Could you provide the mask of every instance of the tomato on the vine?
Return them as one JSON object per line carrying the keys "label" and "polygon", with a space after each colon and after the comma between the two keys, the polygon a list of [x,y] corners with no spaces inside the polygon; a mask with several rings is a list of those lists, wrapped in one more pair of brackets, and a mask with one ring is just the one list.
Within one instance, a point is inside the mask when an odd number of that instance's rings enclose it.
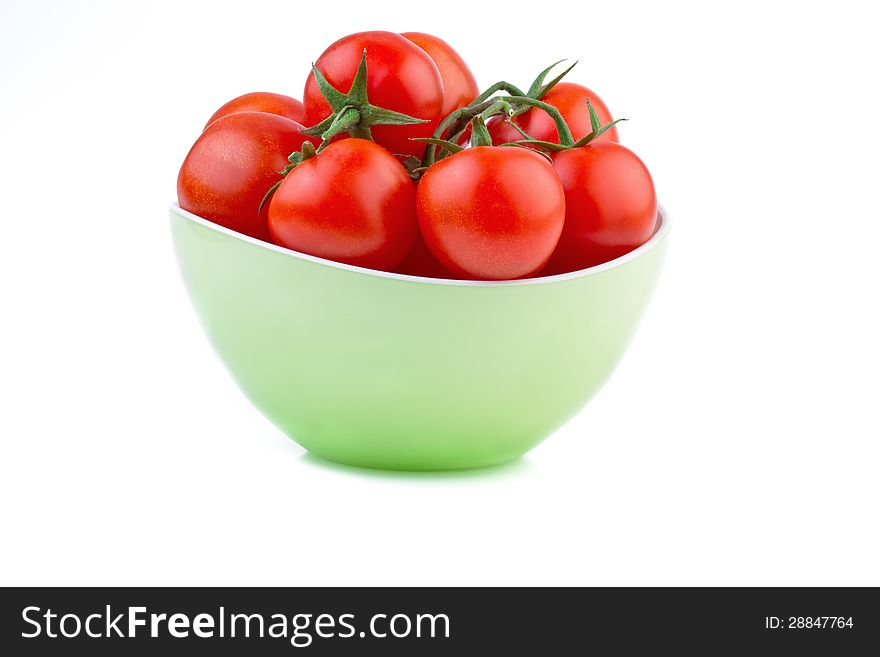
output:
{"label": "tomato on the vine", "polygon": [[430,166],[419,183],[416,203],[421,233],[430,251],[444,267],[461,276],[480,279],[497,280],[522,278],[538,272],[546,263],[559,239],[565,216],[565,200],[562,186],[550,163],[541,156],[526,149],[511,147],[478,146],[458,152]]}
{"label": "tomato on the vine", "polygon": [[[574,140],[578,140],[590,134],[592,130],[587,101],[591,103],[602,126],[613,121],[612,116],[604,102],[591,90],[581,85],[568,82],[559,82],[541,98],[542,101],[558,109],[572,133]],[[558,136],[553,118],[544,109],[532,108],[513,119],[529,136],[537,140],[559,143]],[[523,139],[522,134],[498,116],[486,123],[494,143],[514,142]],[[596,141],[619,141],[616,125],[603,133]]]}
{"label": "tomato on the vine", "polygon": [[416,237],[414,244],[407,255],[401,263],[395,270],[396,273],[433,278],[442,278],[451,279],[456,277],[443,267],[430,251],[420,233]]}
{"label": "tomato on the vine", "polygon": [[262,112],[239,112],[219,118],[206,128],[189,151],[179,171],[177,190],[180,207],[199,216],[246,235],[268,241],[269,233],[266,215],[259,212],[261,202],[268,189],[279,180],[279,173],[288,163],[288,156],[301,148],[307,138],[300,133],[302,125],[283,117]]}
{"label": "tomato on the vine", "polygon": [[276,244],[305,253],[353,265],[389,271],[398,266],[410,250],[416,237],[415,192],[413,183],[403,165],[389,151],[375,143],[363,139],[351,138],[332,143],[319,153],[305,159],[289,172],[271,198],[268,208],[268,223],[273,240]]}
{"label": "tomato on the vine", "polygon": [[233,99],[221,106],[209,119],[205,127],[222,117],[230,114],[247,111],[256,111],[279,115],[303,125],[305,118],[304,105],[299,100],[285,95],[268,92],[251,92]]}
{"label": "tomato on the vine", "polygon": [[480,92],[476,79],[468,66],[461,56],[445,41],[433,35],[419,32],[403,32],[402,36],[416,44],[430,56],[438,67],[443,84],[444,94],[444,104],[441,114],[441,118],[446,116],[458,108],[466,106],[478,96]]}
{"label": "tomato on the vine", "polygon": [[655,230],[658,210],[655,190],[652,178],[646,166],[632,151],[615,142],[597,142],[585,146],[561,151],[553,155],[553,165],[565,192],[566,210],[563,230],[553,255],[542,273],[553,274],[568,272],[594,266],[621,256],[648,241]]}
{"label": "tomato on the vine", "polygon": [[[369,71],[367,89],[370,104],[427,121],[411,125],[380,125],[372,127],[373,140],[393,153],[419,156],[424,152],[425,145],[410,138],[430,137],[440,120],[444,102],[443,85],[437,65],[425,51],[399,34],[380,31],[372,31],[349,35],[333,43],[315,62],[315,66],[333,87],[344,93],[349,89],[358,69],[364,50]],[[331,107],[319,89],[314,73],[310,73],[305,86],[304,101],[307,125],[314,126],[331,114]]]}

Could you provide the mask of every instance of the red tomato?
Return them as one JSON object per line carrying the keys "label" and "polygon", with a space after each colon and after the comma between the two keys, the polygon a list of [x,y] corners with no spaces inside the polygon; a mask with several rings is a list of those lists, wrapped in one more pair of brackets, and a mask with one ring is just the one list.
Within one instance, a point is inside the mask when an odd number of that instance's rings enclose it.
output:
{"label": "red tomato", "polygon": [[304,161],[289,173],[272,197],[268,212],[269,227],[274,243],[305,253],[354,265],[389,271],[399,265],[411,248],[416,237],[415,194],[413,183],[402,164],[383,147],[364,139],[344,139],[330,145],[318,155]]}
{"label": "red tomato", "polygon": [[[430,137],[440,120],[444,102],[442,81],[437,66],[426,52],[402,36],[391,32],[374,31],[353,34],[336,41],[319,57],[315,64],[331,85],[344,93],[348,92],[365,49],[367,53],[368,84],[367,88],[370,104],[428,121],[428,123],[409,125],[380,125],[371,128],[374,141],[395,154],[422,155],[425,145],[409,139],[415,137]],[[310,73],[305,86],[304,99],[306,122],[309,126],[315,125],[331,114],[331,108],[320,92],[313,73]]]}
{"label": "red tomato", "polygon": [[[581,139],[592,132],[587,100],[589,99],[602,125],[609,123],[613,120],[610,112],[605,104],[594,92],[578,84],[566,82],[559,82],[540,100],[557,108],[569,127],[575,140]],[[549,113],[537,108],[533,108],[513,120],[533,138],[559,144],[555,123]],[[499,117],[494,117],[487,125],[495,145],[521,140],[523,136],[514,128]],[[616,125],[603,133],[596,141],[619,141]]]}
{"label": "red tomato", "polygon": [[417,32],[405,32],[400,35],[416,44],[430,56],[438,67],[443,84],[444,92],[444,103],[440,118],[444,118],[457,109],[466,106],[478,96],[480,92],[475,77],[463,59],[447,42],[433,35]]}
{"label": "red tomato", "polygon": [[279,115],[302,124],[305,119],[304,106],[300,101],[285,95],[267,92],[252,92],[238,97],[226,103],[217,110],[207,123],[205,127],[222,117],[234,113],[246,111],[256,111]]}
{"label": "red tomato", "polygon": [[280,180],[279,172],[288,164],[287,158],[291,153],[300,149],[305,138],[300,132],[302,125],[283,117],[261,112],[240,112],[220,118],[205,129],[188,153],[179,172],[177,188],[180,207],[204,218],[241,233],[268,241],[269,235],[266,212],[259,213],[260,204],[267,191]]}
{"label": "red tomato", "polygon": [[466,149],[431,166],[420,180],[417,193],[417,210],[421,232],[429,249],[442,265],[455,274],[481,279],[497,280],[521,278],[534,274],[544,266],[558,241],[565,217],[565,199],[561,184],[551,165],[541,156],[525,149],[482,146]]}
{"label": "red tomato", "polygon": [[615,142],[599,142],[583,147],[563,151],[553,155],[554,167],[565,191],[566,205],[565,224],[558,245],[543,273],[552,274],[578,270],[596,265],[621,256],[649,240],[655,229],[657,217],[657,201],[652,177],[643,162],[629,149]]}
{"label": "red tomato", "polygon": [[420,234],[418,234],[414,243],[404,261],[394,270],[398,273],[433,278],[442,278],[446,279],[455,278],[448,270],[443,267],[431,253]]}

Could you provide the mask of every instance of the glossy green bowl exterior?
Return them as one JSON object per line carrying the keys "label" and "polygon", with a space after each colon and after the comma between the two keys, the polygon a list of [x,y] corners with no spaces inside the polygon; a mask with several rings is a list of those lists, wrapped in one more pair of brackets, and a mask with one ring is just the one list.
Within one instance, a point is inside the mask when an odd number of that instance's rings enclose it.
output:
{"label": "glossy green bowl exterior", "polygon": [[515,459],[531,449],[580,410],[609,376],[630,339],[656,281],[668,226],[666,219],[650,242],[616,261],[576,273],[522,281],[490,283],[424,279],[352,267],[293,252],[234,233],[173,206],[171,210],[172,233],[185,285],[211,342],[243,391],[264,415],[303,447],[331,461],[375,468],[407,470],[457,469],[497,464]]}

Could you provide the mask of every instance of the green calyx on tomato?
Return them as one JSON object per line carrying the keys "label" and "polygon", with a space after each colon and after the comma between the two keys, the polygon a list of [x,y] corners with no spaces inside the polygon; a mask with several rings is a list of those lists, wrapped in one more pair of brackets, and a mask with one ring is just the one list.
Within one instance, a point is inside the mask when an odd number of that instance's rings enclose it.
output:
{"label": "green calyx on tomato", "polygon": [[370,104],[367,91],[367,52],[365,48],[356,73],[348,93],[343,93],[332,86],[313,63],[312,68],[318,88],[332,109],[332,114],[319,123],[302,131],[304,135],[321,137],[323,141],[318,148],[319,152],[329,144],[331,138],[344,132],[353,137],[374,141],[369,127],[379,125],[407,125],[429,123],[427,119],[421,119]]}
{"label": "green calyx on tomato", "polygon": [[258,214],[260,214],[265,204],[282,183],[286,177],[296,166],[309,159],[317,155],[317,150],[311,142],[304,141],[300,151],[296,151],[288,156],[288,163],[283,170],[277,171],[283,178],[275,183],[266,193],[263,197],[259,205]]}
{"label": "green calyx on tomato", "polygon": [[[324,150],[336,135],[347,133],[350,137],[374,141],[369,127],[379,125],[408,125],[428,123],[426,119],[420,119],[373,105],[369,102],[367,88],[368,75],[367,68],[367,52],[365,48],[349,91],[344,94],[333,87],[313,64],[312,68],[319,90],[332,108],[332,114],[316,125],[302,130],[302,134],[312,137],[318,136],[323,140],[316,150],[310,142],[304,142],[302,150],[293,153],[288,157],[289,164],[279,174],[286,177],[296,166]],[[260,204],[260,211],[284,179],[281,179],[267,191]],[[409,172],[416,167],[411,164],[405,168]]]}

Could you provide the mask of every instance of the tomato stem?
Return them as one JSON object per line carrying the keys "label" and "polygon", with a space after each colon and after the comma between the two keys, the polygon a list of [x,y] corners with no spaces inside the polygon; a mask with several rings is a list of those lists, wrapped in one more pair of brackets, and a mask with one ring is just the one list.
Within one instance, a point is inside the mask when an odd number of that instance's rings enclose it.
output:
{"label": "tomato stem", "polygon": [[513,143],[530,146],[552,152],[558,152],[564,150],[586,146],[612,127],[617,124],[627,119],[618,119],[602,126],[598,117],[589,99],[587,99],[587,103],[591,124],[591,132],[582,138],[572,143],[565,143],[560,140],[560,144],[534,139],[515,123],[511,122],[511,125],[519,131],[525,139]]}
{"label": "tomato stem", "polygon": [[501,147],[517,147],[525,149],[536,153],[541,156],[548,161],[552,163],[552,158],[548,154],[543,151],[539,149],[520,142],[508,142],[498,145]]}
{"label": "tomato stem", "polygon": [[302,145],[302,149],[300,155],[299,162],[291,162],[291,164],[297,164],[305,161],[317,155],[317,151],[312,143],[308,141],[304,141]]}
{"label": "tomato stem", "polygon": [[258,215],[260,214],[264,205],[283,182],[288,173],[301,163],[317,155],[317,151],[314,146],[310,141],[307,140],[302,143],[301,151],[297,151],[291,154],[288,158],[289,164],[282,170],[277,173],[283,178],[273,185],[266,193],[262,199],[258,208]]}
{"label": "tomato stem", "polygon": [[492,146],[492,139],[486,126],[485,121],[480,113],[473,118],[471,124],[472,128],[471,137],[471,146],[473,147]]}
{"label": "tomato stem", "polygon": [[[529,141],[535,142],[511,119],[534,108],[538,108],[548,112],[555,123],[560,142],[565,148],[575,143],[570,130],[558,110],[540,100],[573,69],[578,62],[574,62],[558,75],[545,84],[545,80],[550,71],[564,60],[560,60],[540,72],[530,85],[529,90],[525,93],[516,86],[506,81],[497,82],[485,90],[467,106],[456,110],[443,119],[430,139],[420,140],[428,143],[420,170],[423,170],[435,163],[436,160],[458,152],[449,146],[457,145],[469,126],[472,131],[472,145],[477,145],[474,139],[485,145],[488,129],[485,134],[478,137],[473,133],[479,117],[484,130],[486,120],[493,116],[502,115]],[[448,155],[438,154],[438,147],[444,149]],[[507,96],[493,97],[499,92],[505,92]],[[528,145],[529,149],[536,150],[535,146]]]}
{"label": "tomato stem", "polygon": [[[444,118],[435,130],[432,139],[441,139],[448,129],[450,133],[457,134],[459,130],[456,126],[458,126],[460,122],[466,127],[473,117],[492,106],[497,101],[484,99],[479,102],[476,100],[466,107],[457,109]],[[423,166],[427,167],[434,163],[436,155],[436,148],[437,144],[429,142],[423,158]]]}
{"label": "tomato stem", "polygon": [[623,118],[615,120],[603,126],[601,124],[596,112],[588,97],[587,103],[591,124],[591,133],[572,144],[572,147],[579,147],[584,146],[597,138],[609,129],[619,123],[628,119]]}
{"label": "tomato stem", "polygon": [[[577,60],[549,82],[544,85],[544,80],[551,70],[556,66],[566,60],[560,60],[543,70],[535,79],[530,86],[528,93],[524,94],[525,96],[540,100],[551,90],[578,64]],[[514,116],[520,115],[532,109],[527,105],[522,105],[515,110]]]}
{"label": "tomato stem", "polygon": [[469,104],[468,107],[472,107],[485,101],[499,91],[503,91],[512,96],[521,96],[525,95],[519,88],[512,84],[505,81],[499,81],[488,88]]}
{"label": "tomato stem", "polygon": [[560,112],[557,108],[542,101],[532,98],[523,96],[519,97],[511,97],[506,100],[511,103],[518,103],[543,110],[549,114],[554,121],[558,136],[560,145],[567,146],[571,146],[575,141],[570,130]]}
{"label": "tomato stem", "polygon": [[372,141],[372,136],[369,129],[361,125],[362,120],[362,116],[360,112],[357,108],[351,106],[347,106],[335,114],[335,117],[330,126],[321,134],[322,142],[318,148],[318,152],[322,150],[329,144],[332,137],[339,134],[348,133],[353,137],[363,138]]}

